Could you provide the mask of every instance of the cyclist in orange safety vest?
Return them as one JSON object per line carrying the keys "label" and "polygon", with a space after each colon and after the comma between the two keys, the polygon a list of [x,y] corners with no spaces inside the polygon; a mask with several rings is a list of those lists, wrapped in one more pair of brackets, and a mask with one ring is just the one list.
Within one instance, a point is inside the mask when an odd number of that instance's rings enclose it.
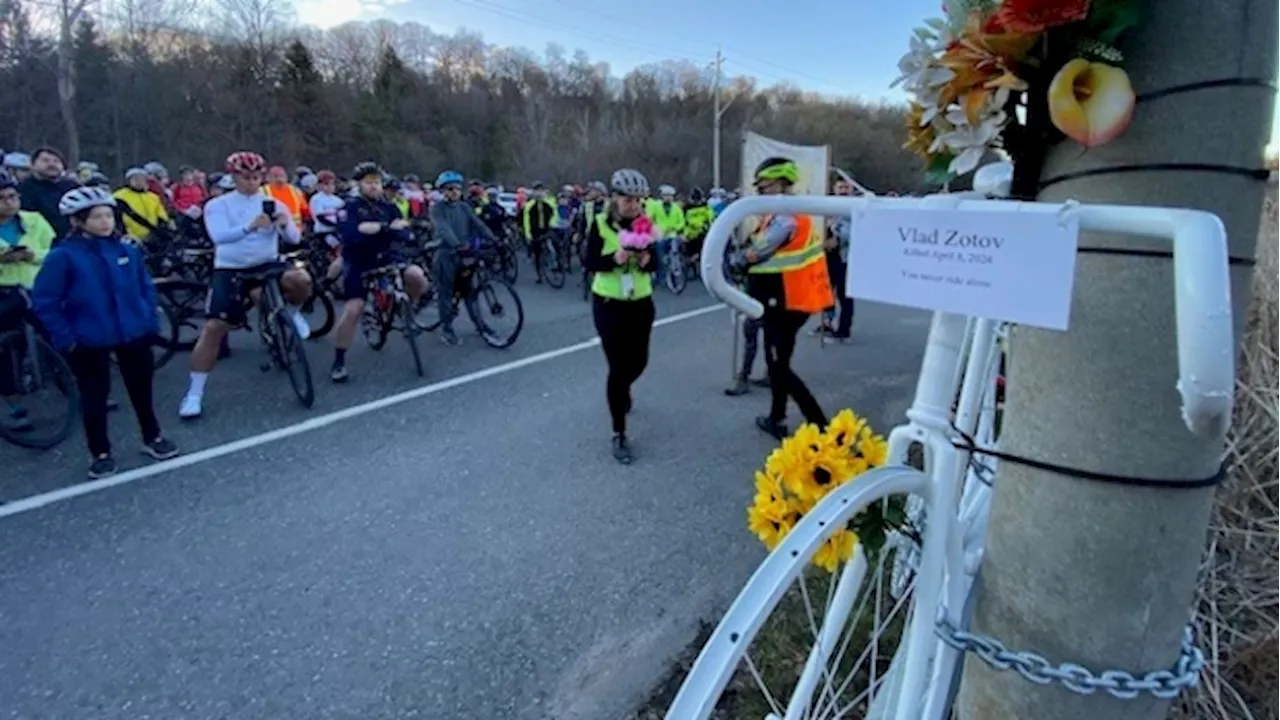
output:
{"label": "cyclist in orange safety vest", "polygon": [[[756,426],[779,440],[789,435],[785,421],[788,397],[795,401],[806,421],[825,429],[827,417],[812,394],[790,367],[798,334],[812,314],[820,312],[833,304],[834,296],[828,273],[821,232],[815,233],[812,219],[806,215],[773,215],[762,218],[756,231],[733,260],[739,268],[746,267],[747,292],[764,305],[763,326],[766,358],[772,398],[769,414],[756,418]],[[799,167],[788,158],[774,157],[761,162],[753,179],[760,195],[788,194],[799,181]]]}

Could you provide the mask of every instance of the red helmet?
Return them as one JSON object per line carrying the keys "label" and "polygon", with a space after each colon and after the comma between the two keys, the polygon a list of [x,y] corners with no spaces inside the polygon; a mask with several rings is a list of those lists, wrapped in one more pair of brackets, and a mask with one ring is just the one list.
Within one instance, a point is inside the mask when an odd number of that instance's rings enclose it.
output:
{"label": "red helmet", "polygon": [[261,172],[266,169],[266,163],[263,157],[259,154],[247,151],[240,151],[232,154],[227,157],[225,163],[226,172],[234,174]]}
{"label": "red helmet", "polygon": [[336,175],[331,170],[324,169],[320,171],[316,175],[318,183],[332,182],[336,181]]}

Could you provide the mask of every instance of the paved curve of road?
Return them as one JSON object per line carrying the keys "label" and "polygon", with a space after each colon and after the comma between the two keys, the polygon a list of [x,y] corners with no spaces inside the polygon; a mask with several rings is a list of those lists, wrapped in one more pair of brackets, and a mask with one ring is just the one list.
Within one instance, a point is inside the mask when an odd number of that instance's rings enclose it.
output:
{"label": "paved curve of road", "polygon": [[[753,470],[771,446],[750,420],[765,408],[766,396],[723,397],[731,338],[725,309],[688,315],[654,330],[652,362],[638,386],[632,424],[637,464],[623,469],[610,460],[603,388],[604,364],[598,346],[537,358],[593,338],[589,307],[568,287],[558,292],[521,281],[528,322],[516,348],[493,351],[471,336],[461,348],[447,348],[428,336],[429,377],[419,380],[398,337],[380,355],[360,346],[351,353],[352,384],[337,388],[323,381],[311,412],[293,402],[283,376],[263,374],[247,336],[210,381],[205,418],[189,425],[175,419],[185,371],[181,357],[157,377],[158,408],[168,434],[188,453],[213,448],[198,462],[71,498],[48,494],[83,483],[85,462],[81,437],[43,454],[0,445],[0,558],[0,717],[35,719],[233,718],[237,720],[418,718],[471,720],[622,717],[638,704],[703,619],[717,618],[763,555],[743,526]],[[854,406],[883,427],[905,412],[928,324],[923,313],[863,304],[852,345],[825,348],[804,340],[796,364],[828,409]],[[270,442],[252,441],[229,453],[225,445],[419,387],[521,360],[534,361]],[[142,467],[128,405],[111,419],[117,454],[126,467]],[[699,286],[680,296],[659,295],[659,316],[669,318],[713,304]],[[321,343],[313,353],[317,370],[327,366],[330,349]]]}

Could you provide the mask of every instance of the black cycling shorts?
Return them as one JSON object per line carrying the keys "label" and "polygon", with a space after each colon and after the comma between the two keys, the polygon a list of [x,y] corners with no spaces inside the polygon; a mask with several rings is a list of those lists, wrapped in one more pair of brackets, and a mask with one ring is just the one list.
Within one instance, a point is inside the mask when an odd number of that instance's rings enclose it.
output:
{"label": "black cycling shorts", "polygon": [[361,262],[352,257],[345,257],[342,274],[342,290],[344,299],[363,299],[366,295],[362,274],[380,268],[405,262],[403,258],[399,253],[383,253],[372,259]]}
{"label": "black cycling shorts", "polygon": [[263,285],[261,279],[248,276],[276,268],[286,268],[289,264],[278,261],[274,261],[247,268],[235,269],[215,269],[212,274],[206,308],[207,317],[220,319],[234,326],[245,322],[245,299],[252,290]]}

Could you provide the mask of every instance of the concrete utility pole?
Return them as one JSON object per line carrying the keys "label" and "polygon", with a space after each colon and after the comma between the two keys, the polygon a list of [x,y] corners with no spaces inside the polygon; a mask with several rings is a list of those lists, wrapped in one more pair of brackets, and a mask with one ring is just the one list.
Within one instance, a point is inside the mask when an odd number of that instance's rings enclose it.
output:
{"label": "concrete utility pole", "polygon": [[713,85],[714,107],[713,132],[713,187],[722,187],[721,162],[721,134],[722,118],[724,114],[732,104],[735,98],[730,98],[730,101],[722,106],[721,102],[722,86],[722,73],[723,57],[722,53],[718,48],[714,62],[714,78]]}
{"label": "concrete utility pole", "polygon": [[[1137,674],[1173,666],[1190,613],[1214,490],[1149,489],[1072,479],[1002,461],[972,622],[974,632],[997,638],[1014,651],[1034,651],[1055,664],[1070,661],[1093,670],[1122,669]],[[1017,328],[1011,338],[1008,399],[1000,449],[1016,455],[1097,472],[1152,478],[1202,478],[1214,475],[1224,451],[1223,441],[1194,438],[1179,419],[1171,259],[1082,253],[1079,257],[1069,333]],[[1261,168],[1275,101],[1273,90],[1254,86],[1229,86],[1185,92],[1139,103],[1129,130],[1113,143],[1085,152],[1067,140],[1050,152],[1041,178],[1084,169],[1148,163],[1196,163]],[[1277,4],[1275,0],[1165,0],[1146,4],[1141,23],[1124,42],[1125,67],[1138,94],[1209,80],[1260,78],[1274,82],[1277,66]],[[1187,207],[1210,211],[1224,219],[1232,257],[1253,258],[1265,183],[1239,174],[1158,170],[1093,176],[1052,185],[1039,199]],[[969,655],[956,708],[961,719],[1030,718],[1037,720],[1164,720],[1171,703],[1146,694],[1126,702],[1100,691],[1084,697],[1055,684],[1040,687],[1009,671],[996,671]],[[1135,238],[1086,233],[1080,247],[1170,248]],[[1232,275],[1237,335],[1249,292],[1251,267],[1235,266]]]}

